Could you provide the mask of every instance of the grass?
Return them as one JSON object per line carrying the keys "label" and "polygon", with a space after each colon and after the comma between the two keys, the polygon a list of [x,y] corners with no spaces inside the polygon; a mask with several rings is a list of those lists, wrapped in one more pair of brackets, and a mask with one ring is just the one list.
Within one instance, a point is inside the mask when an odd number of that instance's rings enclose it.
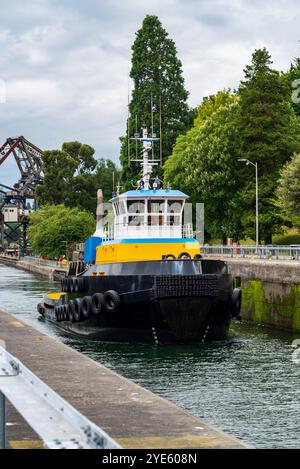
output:
{"label": "grass", "polygon": [[273,243],[273,244],[280,245],[300,244],[300,234],[298,229],[294,228],[286,230],[287,231],[280,235],[274,235],[272,239]]}

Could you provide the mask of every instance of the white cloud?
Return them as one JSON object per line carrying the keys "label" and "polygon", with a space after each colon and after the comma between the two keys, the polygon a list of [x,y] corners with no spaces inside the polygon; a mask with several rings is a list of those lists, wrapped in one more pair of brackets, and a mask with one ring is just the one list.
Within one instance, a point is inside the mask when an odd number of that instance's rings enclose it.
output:
{"label": "white cloud", "polygon": [[[110,157],[117,160],[119,152],[119,136],[123,134],[125,128],[128,78],[130,66],[131,48],[135,32],[140,27],[145,14],[157,14],[175,42],[182,65],[187,88],[190,92],[189,103],[195,107],[204,97],[226,87],[235,88],[242,77],[244,66],[250,62],[254,48],[265,46],[271,51],[276,69],[286,69],[295,56],[299,56],[298,27],[300,20],[300,9],[295,0],[270,0],[249,2],[245,0],[157,0],[109,0],[33,0],[29,3],[22,0],[1,0],[0,33],[0,78],[6,82],[7,104],[0,104],[0,139],[4,141],[9,136],[22,134],[42,148],[57,148],[66,140],[77,139],[95,146],[98,157]],[[11,167],[7,164],[7,172],[4,165],[0,170],[0,182],[6,174],[11,178]]]}

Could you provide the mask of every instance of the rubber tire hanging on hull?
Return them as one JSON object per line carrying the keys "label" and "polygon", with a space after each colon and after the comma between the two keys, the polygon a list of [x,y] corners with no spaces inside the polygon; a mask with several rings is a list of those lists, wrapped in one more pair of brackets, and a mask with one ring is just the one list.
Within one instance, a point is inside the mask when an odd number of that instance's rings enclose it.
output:
{"label": "rubber tire hanging on hull", "polygon": [[92,299],[90,296],[86,296],[82,299],[80,309],[81,315],[84,319],[88,319],[91,315],[92,311]]}
{"label": "rubber tire hanging on hull", "polygon": [[101,313],[103,307],[104,299],[104,295],[101,293],[95,293],[92,297],[92,307],[91,305],[92,313],[95,315],[97,315]]}
{"label": "rubber tire hanging on hull", "polygon": [[242,294],[240,289],[239,288],[235,288],[232,293],[231,298],[231,303],[230,307],[232,315],[232,316],[237,318],[240,317],[241,308]]}
{"label": "rubber tire hanging on hull", "polygon": [[81,300],[80,298],[76,298],[74,301],[74,318],[75,322],[80,322],[81,318]]}
{"label": "rubber tire hanging on hull", "polygon": [[120,302],[120,297],[118,293],[114,290],[110,290],[104,293],[104,306],[107,312],[111,314],[112,314],[116,313],[119,307],[121,300]]}
{"label": "rubber tire hanging on hull", "polygon": [[189,259],[191,259],[191,255],[187,252],[181,252],[178,256],[178,260]]}

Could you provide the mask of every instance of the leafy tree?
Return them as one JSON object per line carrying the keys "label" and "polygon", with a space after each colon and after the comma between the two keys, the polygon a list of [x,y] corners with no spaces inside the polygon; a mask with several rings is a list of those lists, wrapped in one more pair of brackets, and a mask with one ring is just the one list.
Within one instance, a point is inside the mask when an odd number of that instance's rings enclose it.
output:
{"label": "leafy tree", "polygon": [[113,161],[101,159],[98,162],[94,157],[94,150],[91,146],[83,144],[79,142],[65,142],[60,150],[52,150],[43,152],[43,161],[44,179],[42,184],[37,187],[37,201],[40,206],[47,204],[63,204],[69,207],[78,207],[81,209],[90,211],[94,213],[96,208],[96,193],[98,188],[102,188],[107,199],[111,197],[113,182],[113,174],[114,172],[116,181],[119,173]]}
{"label": "leafy tree", "polygon": [[236,124],[239,110],[238,98],[230,93],[225,91],[204,100],[199,108],[194,127],[184,135],[178,138],[172,155],[165,164],[165,182],[190,194],[194,202],[205,202],[205,227],[212,237],[222,237],[229,236],[237,238],[241,236],[240,214],[236,210],[237,203],[236,199],[238,189],[242,186],[238,174],[239,167],[236,162],[239,155],[239,137]]}
{"label": "leafy tree", "polygon": [[111,198],[112,194],[120,180],[120,172],[115,163],[108,159],[100,159],[98,161],[95,173],[95,182],[96,190],[100,188],[103,190],[104,197],[104,201],[108,201]]}
{"label": "leafy tree", "polygon": [[300,225],[300,183],[299,185],[300,177],[300,153],[293,155],[292,160],[285,165],[281,171],[280,174],[279,184],[277,190],[277,194],[280,207],[283,209],[292,220],[294,224],[299,227]]}
{"label": "leafy tree", "polygon": [[[241,82],[239,89],[239,98],[240,112],[238,122],[238,131],[241,141],[241,156],[254,162],[258,162],[260,201],[259,205],[260,217],[260,236],[265,242],[270,243],[272,235],[280,230],[283,222],[283,217],[275,203],[275,191],[280,170],[283,164],[290,159],[293,153],[300,150],[299,131],[299,121],[292,107],[289,84],[285,76],[271,68],[272,60],[266,48],[254,51],[252,58],[252,63],[245,68],[245,80]],[[241,219],[246,235],[255,238],[255,177],[249,173],[249,168],[244,166],[240,174],[245,186],[239,193]]]}
{"label": "leafy tree", "polygon": [[296,58],[292,64],[291,65],[290,69],[287,74],[287,77],[289,81],[290,87],[290,91],[294,110],[295,110],[296,114],[300,117],[300,58]]}
{"label": "leafy tree", "polygon": [[30,214],[30,223],[28,231],[29,238],[32,248],[35,253],[43,256],[47,256],[51,259],[57,258],[66,252],[66,248],[72,243],[81,242],[91,235],[95,229],[95,220],[92,214],[82,211],[77,208],[68,208],[63,205],[48,205],[43,207],[35,212]]}
{"label": "leafy tree", "polygon": [[[122,184],[124,189],[132,187],[131,181],[137,182],[140,177],[140,165],[136,163],[129,164],[128,151],[128,135],[132,136],[135,132],[141,133],[141,127],[147,127],[151,134],[151,102],[156,110],[153,114],[154,126],[154,132],[160,134],[160,125],[162,129],[162,154],[164,161],[171,153],[177,137],[192,126],[194,115],[194,110],[189,110],[187,103],[188,94],[184,87],[184,80],[182,74],[182,65],[177,56],[176,48],[173,40],[169,38],[168,34],[157,17],[147,15],[144,20],[141,29],[136,33],[136,37],[132,47],[132,65],[130,76],[133,80],[134,88],[129,108],[131,117],[127,123],[127,131],[126,136],[122,137],[121,153],[120,158],[122,166]],[[140,145],[130,141],[130,154],[134,157],[140,154]],[[155,143],[154,155],[155,159],[160,159],[160,145]],[[159,173],[159,167],[154,170]],[[160,122],[160,108],[161,110],[161,125]]]}

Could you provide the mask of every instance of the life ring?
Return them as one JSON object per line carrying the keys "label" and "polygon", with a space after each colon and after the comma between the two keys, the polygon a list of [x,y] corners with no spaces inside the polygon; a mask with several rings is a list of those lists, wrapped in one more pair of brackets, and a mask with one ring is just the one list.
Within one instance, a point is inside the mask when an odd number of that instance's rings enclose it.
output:
{"label": "life ring", "polygon": [[241,308],[242,294],[240,289],[239,288],[235,288],[232,293],[231,298],[231,312],[233,317],[238,317],[240,316]]}
{"label": "life ring", "polygon": [[178,255],[178,260],[182,260],[185,259],[189,260],[191,259],[191,255],[187,252],[183,252]]}
{"label": "life ring", "polygon": [[76,298],[73,303],[74,305],[74,318],[75,322],[79,322],[81,319],[81,300],[80,298]]}
{"label": "life ring", "polygon": [[115,313],[118,309],[121,301],[120,298],[119,294],[115,291],[114,290],[110,290],[106,292],[105,291],[103,300],[104,302],[104,306],[107,312],[111,314]]}
{"label": "life ring", "polygon": [[164,260],[176,260],[176,256],[173,254],[166,254],[168,255],[163,255],[162,258]]}
{"label": "life ring", "polygon": [[92,310],[92,300],[90,296],[85,296],[82,300],[81,302],[80,309],[81,314],[84,319],[88,319],[90,317]]}
{"label": "life ring", "polygon": [[97,315],[101,313],[103,305],[104,297],[102,293],[95,293],[92,297],[92,306],[91,304],[92,313],[95,315]]}
{"label": "life ring", "polygon": [[202,260],[203,259],[201,254],[195,254],[193,258],[195,260]]}

